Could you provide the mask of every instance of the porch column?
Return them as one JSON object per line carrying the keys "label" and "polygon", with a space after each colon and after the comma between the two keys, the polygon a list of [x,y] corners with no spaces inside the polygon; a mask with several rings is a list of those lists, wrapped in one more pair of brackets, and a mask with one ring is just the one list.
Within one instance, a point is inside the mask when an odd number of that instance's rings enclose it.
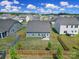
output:
{"label": "porch column", "polygon": [[3,40],[3,36],[1,32],[1,37]]}

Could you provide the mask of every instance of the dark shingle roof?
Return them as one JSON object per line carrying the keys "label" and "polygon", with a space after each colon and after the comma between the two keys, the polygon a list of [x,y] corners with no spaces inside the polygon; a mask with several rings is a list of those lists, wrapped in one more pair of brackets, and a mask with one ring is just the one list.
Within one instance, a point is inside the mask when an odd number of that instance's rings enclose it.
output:
{"label": "dark shingle roof", "polygon": [[47,21],[34,20],[33,21],[29,21],[27,25],[27,32],[50,32],[50,23]]}
{"label": "dark shingle roof", "polygon": [[64,25],[74,25],[79,24],[79,19],[75,17],[58,17],[56,20],[59,24]]}
{"label": "dark shingle roof", "polygon": [[9,30],[13,24],[19,22],[11,19],[0,19],[0,32],[4,32]]}

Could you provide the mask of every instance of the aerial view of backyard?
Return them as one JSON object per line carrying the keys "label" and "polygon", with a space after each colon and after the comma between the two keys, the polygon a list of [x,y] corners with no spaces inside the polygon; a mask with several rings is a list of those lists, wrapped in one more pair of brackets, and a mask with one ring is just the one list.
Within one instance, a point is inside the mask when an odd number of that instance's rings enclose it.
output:
{"label": "aerial view of backyard", "polygon": [[0,59],[79,59],[79,5],[78,0],[46,0],[0,0]]}

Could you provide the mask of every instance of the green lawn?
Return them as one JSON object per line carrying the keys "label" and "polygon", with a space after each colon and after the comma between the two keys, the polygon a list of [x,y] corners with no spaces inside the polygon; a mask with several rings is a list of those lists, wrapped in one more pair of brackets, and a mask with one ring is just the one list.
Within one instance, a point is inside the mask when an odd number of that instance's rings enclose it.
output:
{"label": "green lawn", "polygon": [[2,43],[8,43],[13,41],[15,39],[12,37],[6,37],[2,39],[0,39],[1,44]]}
{"label": "green lawn", "polygon": [[50,40],[52,43],[52,48],[53,50],[57,50],[58,47],[61,47],[63,49],[62,45],[60,43],[57,39],[58,39],[57,36],[58,38],[58,34],[54,32],[51,32],[51,35]]}
{"label": "green lawn", "polygon": [[47,48],[48,41],[44,40],[41,40],[41,38],[33,38],[29,37],[31,38],[26,38],[25,40],[21,40],[17,43],[23,48],[21,49],[33,50],[45,50],[46,46]]}
{"label": "green lawn", "polygon": [[64,43],[67,47],[68,45],[68,47],[70,50],[79,49],[79,35],[74,36],[72,37],[64,35],[60,35],[61,39]]}
{"label": "green lawn", "polygon": [[8,44],[13,42],[16,38],[13,36],[8,36],[10,37],[6,37],[2,39],[0,39],[0,50],[8,48]]}
{"label": "green lawn", "polygon": [[41,38],[26,38],[27,45],[26,43],[27,49],[30,48],[28,49],[32,49],[35,50],[33,49],[38,50],[45,50],[46,47],[47,49],[48,41],[49,40],[41,40]]}
{"label": "green lawn", "polygon": [[45,50],[48,46],[48,42],[50,41],[51,43],[51,47],[52,45],[51,50],[57,50],[57,49],[60,45],[61,49],[62,47],[58,40],[57,39],[57,34],[53,32],[51,32],[51,35],[50,40],[41,40],[43,39],[41,38],[37,38],[33,37],[35,38],[31,37],[27,38],[26,36],[26,39],[22,39],[18,42],[17,47],[18,49],[19,47],[19,45],[22,49],[33,50]]}

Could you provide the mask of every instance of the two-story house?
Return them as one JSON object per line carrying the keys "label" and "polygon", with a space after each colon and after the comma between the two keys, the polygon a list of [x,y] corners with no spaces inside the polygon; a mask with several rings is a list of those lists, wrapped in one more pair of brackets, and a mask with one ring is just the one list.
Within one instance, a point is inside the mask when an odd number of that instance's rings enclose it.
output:
{"label": "two-story house", "polygon": [[59,17],[54,20],[56,20],[55,23],[55,27],[56,31],[60,34],[68,34],[72,36],[79,33],[79,19],[74,17]]}

